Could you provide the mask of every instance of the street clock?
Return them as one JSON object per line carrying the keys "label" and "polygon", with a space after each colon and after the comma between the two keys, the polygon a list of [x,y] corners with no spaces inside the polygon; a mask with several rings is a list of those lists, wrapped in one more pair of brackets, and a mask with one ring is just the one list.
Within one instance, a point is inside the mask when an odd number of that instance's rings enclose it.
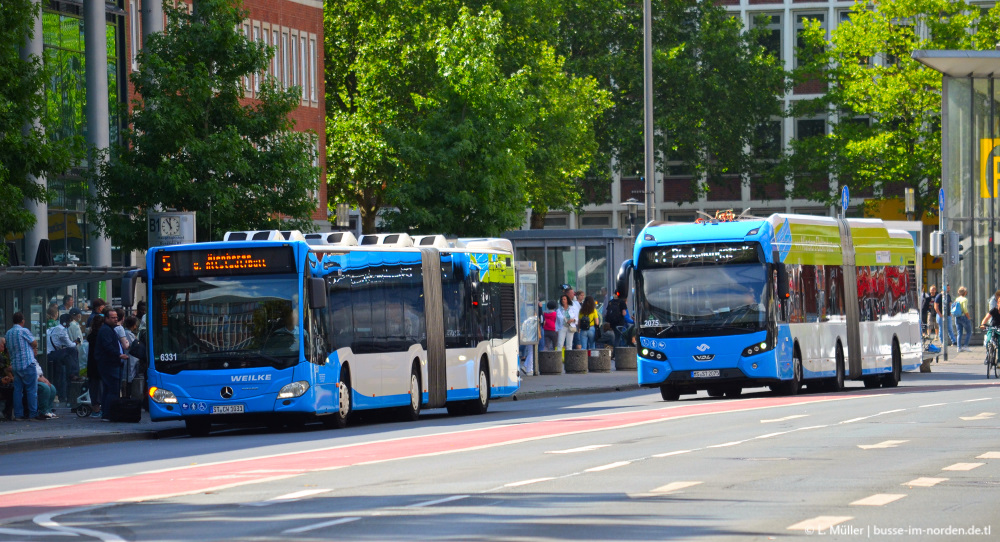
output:
{"label": "street clock", "polygon": [[194,212],[149,212],[148,217],[148,239],[149,247],[192,243],[196,242],[196,216]]}

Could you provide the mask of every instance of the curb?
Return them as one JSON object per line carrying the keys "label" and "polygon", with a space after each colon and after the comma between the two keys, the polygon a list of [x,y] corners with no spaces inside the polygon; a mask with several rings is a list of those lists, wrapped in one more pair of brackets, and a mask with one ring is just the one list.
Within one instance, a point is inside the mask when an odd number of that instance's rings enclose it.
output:
{"label": "curb", "polygon": [[119,433],[112,433],[40,439],[23,439],[0,443],[0,455],[23,452],[72,447],[108,443],[114,443],[149,440],[187,435],[186,428],[171,428],[169,429]]}
{"label": "curb", "polygon": [[598,393],[627,392],[640,390],[642,388],[636,383],[634,384],[613,385],[581,388],[576,388],[560,390],[546,390],[531,392],[519,392],[508,398],[497,399],[496,402],[516,401],[569,396],[593,394]]}

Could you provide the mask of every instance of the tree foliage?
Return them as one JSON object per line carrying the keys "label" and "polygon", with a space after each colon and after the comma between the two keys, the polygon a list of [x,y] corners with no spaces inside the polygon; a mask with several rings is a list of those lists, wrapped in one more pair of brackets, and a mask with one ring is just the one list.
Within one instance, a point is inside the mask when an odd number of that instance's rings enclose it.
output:
{"label": "tree foliage", "polygon": [[852,189],[852,194],[880,194],[882,198],[901,198],[905,188],[914,188],[918,216],[935,207],[941,174],[940,116],[942,75],[910,58],[915,49],[992,49],[998,41],[998,10],[994,8],[983,18],[978,7],[959,0],[885,0],[875,3],[857,2],[848,17],[830,34],[829,42],[818,22],[807,26],[798,77],[820,78],[829,88],[824,97],[799,103],[790,114],[797,116],[825,114],[830,116],[831,133],[793,141],[785,157],[778,182],[794,179],[796,195],[831,204],[838,198],[825,181],[832,175]]}
{"label": "tree foliage", "polygon": [[[169,23],[163,33],[149,37],[138,59],[142,68],[130,77],[141,99],[134,102],[125,144],[116,149],[95,180],[98,190],[96,222],[103,232],[119,241],[126,250],[146,247],[145,213],[155,208],[198,211],[198,240],[219,239],[226,230],[285,228],[312,229],[309,217],[317,204],[311,192],[317,188],[318,170],[312,165],[316,151],[314,134],[295,132],[289,114],[299,105],[301,88],[282,88],[279,82],[265,74],[274,49],[252,41],[238,30],[247,13],[231,0],[196,0],[191,14],[181,5],[164,4]],[[261,82],[254,101],[246,102],[244,78],[258,73]]]}
{"label": "tree foliage", "polygon": [[[37,217],[23,205],[26,200],[43,202],[49,197],[45,187],[33,179],[45,175],[62,173],[69,167],[71,160],[79,154],[79,142],[70,138],[58,141],[50,141],[42,130],[32,125],[39,119],[45,118],[45,104],[43,90],[45,82],[45,72],[39,58],[32,56],[26,62],[21,56],[21,48],[33,31],[35,18],[40,16],[38,5],[28,0],[4,0],[0,5],[0,235],[23,233],[34,226]],[[0,263],[7,262],[6,247],[0,244]]]}

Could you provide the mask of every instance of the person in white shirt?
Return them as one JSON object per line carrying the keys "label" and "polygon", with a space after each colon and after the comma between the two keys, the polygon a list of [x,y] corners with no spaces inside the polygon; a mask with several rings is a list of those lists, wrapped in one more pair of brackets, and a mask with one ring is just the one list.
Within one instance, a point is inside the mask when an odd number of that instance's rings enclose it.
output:
{"label": "person in white shirt", "polygon": [[[79,375],[79,366],[77,345],[69,338],[68,327],[72,317],[67,313],[60,316],[59,324],[47,330],[46,350],[48,360],[52,363],[53,377],[56,395],[64,401],[68,400],[68,382]],[[55,402],[53,397],[49,402]]]}
{"label": "person in white shirt", "polygon": [[578,321],[579,323],[579,314],[582,307],[581,303],[578,301],[573,288],[567,285],[565,292],[571,302],[569,313],[572,325],[577,330],[573,333],[572,346],[574,348],[579,348],[581,345]]}

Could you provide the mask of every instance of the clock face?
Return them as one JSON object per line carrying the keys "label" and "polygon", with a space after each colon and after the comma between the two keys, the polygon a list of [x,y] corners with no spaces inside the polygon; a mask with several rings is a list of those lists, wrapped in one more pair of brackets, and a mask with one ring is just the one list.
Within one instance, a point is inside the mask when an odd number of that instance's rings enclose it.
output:
{"label": "clock face", "polygon": [[180,225],[180,217],[174,216],[160,217],[160,236],[177,236],[181,234]]}

